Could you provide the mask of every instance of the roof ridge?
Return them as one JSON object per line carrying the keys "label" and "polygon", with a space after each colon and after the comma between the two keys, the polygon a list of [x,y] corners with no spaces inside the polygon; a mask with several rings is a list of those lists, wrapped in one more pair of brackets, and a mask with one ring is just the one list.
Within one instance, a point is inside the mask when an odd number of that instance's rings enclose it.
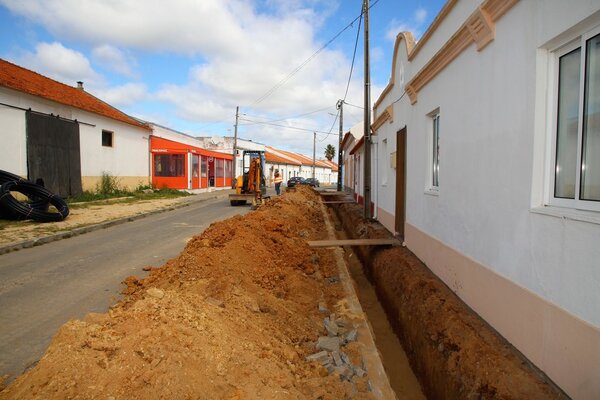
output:
{"label": "roof ridge", "polygon": [[45,99],[53,102],[98,115],[147,130],[151,129],[148,125],[131,116],[82,88],[74,87],[46,76],[40,73],[21,66],[7,60],[0,58],[0,79],[0,86],[19,92]]}

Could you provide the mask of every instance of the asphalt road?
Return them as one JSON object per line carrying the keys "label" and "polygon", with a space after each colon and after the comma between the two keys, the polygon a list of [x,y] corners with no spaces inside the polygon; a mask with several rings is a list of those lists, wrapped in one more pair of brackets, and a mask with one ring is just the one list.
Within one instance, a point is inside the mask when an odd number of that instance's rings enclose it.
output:
{"label": "asphalt road", "polygon": [[63,240],[11,253],[0,255],[0,376],[9,374],[9,381],[36,363],[45,351],[53,335],[62,324],[71,319],[80,319],[90,312],[105,312],[119,297],[123,278],[132,275],[143,277],[147,274],[141,270],[146,266],[160,266],[180,253],[189,239],[209,226],[212,222],[228,218],[236,214],[249,212],[250,207],[231,207],[227,198],[193,203],[189,206]]}

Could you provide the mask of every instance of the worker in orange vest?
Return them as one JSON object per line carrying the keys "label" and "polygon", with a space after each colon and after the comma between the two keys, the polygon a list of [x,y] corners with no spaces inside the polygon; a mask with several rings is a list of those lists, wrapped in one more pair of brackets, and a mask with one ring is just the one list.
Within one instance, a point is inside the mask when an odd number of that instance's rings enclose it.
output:
{"label": "worker in orange vest", "polygon": [[274,177],[275,190],[277,195],[280,195],[280,189],[283,179],[281,175],[278,170],[275,170]]}

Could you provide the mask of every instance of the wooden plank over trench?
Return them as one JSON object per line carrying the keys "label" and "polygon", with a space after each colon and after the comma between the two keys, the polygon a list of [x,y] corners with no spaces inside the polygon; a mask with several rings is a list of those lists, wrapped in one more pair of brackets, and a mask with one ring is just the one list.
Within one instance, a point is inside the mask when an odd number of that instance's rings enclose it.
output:
{"label": "wooden plank over trench", "polygon": [[335,239],[332,240],[307,241],[309,247],[328,247],[351,246],[384,246],[382,245],[390,246],[400,246],[401,242],[396,239]]}
{"label": "wooden plank over trench", "polygon": [[322,192],[317,192],[322,196],[334,196],[347,195],[351,195],[351,193],[343,191],[330,191],[332,192],[320,191]]}

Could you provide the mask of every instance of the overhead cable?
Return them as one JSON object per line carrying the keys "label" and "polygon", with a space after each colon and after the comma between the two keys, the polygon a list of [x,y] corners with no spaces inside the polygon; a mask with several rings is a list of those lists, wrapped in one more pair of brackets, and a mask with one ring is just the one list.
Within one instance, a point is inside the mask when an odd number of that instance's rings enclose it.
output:
{"label": "overhead cable", "polygon": [[[267,122],[254,121],[254,120],[244,118],[240,118],[240,120],[251,122],[255,124],[260,124],[274,126],[290,129],[305,131],[310,132],[315,132],[325,134],[327,134],[327,132],[313,129],[303,128],[278,124]],[[247,124],[242,124],[245,125]]]}
{"label": "overhead cable", "polygon": [[[362,10],[359,16],[358,16],[341,30],[337,34],[303,62],[285,77],[252,103],[251,105],[258,104],[275,92],[275,91],[286,83],[297,73],[313,59],[327,47],[333,42],[344,32],[348,29],[353,26],[356,21],[362,18]],[[371,8],[379,2],[379,0],[377,0],[368,8]]]}

